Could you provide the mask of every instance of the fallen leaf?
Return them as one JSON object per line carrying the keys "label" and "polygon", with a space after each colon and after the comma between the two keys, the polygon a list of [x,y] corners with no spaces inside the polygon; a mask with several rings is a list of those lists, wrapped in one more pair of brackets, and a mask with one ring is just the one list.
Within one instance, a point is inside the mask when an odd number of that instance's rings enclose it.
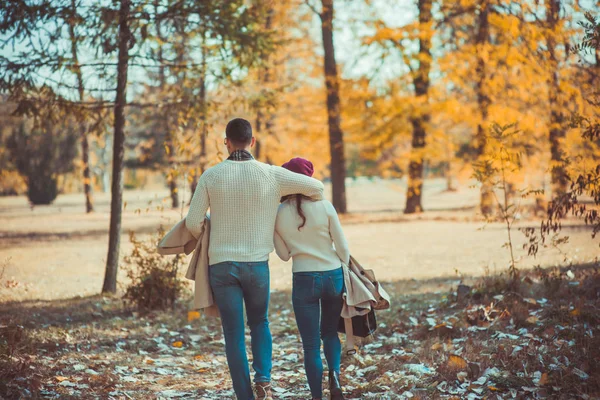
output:
{"label": "fallen leaf", "polygon": [[583,380],[587,380],[589,377],[589,375],[585,372],[577,368],[574,368],[573,371],[573,373]]}
{"label": "fallen leaf", "polygon": [[60,376],[56,376],[56,380],[60,382],[61,382],[65,381],[69,379],[68,377]]}
{"label": "fallen leaf", "polygon": [[175,341],[177,342],[173,342],[172,345],[173,347],[180,348],[183,346],[183,342],[181,341]]}
{"label": "fallen leaf", "polygon": [[576,317],[581,315],[581,313],[580,309],[576,308],[571,311],[570,310],[570,315]]}
{"label": "fallen leaf", "polygon": [[200,318],[200,312],[196,311],[189,311],[188,314],[188,318],[187,316],[188,322],[190,322]]}
{"label": "fallen leaf", "polygon": [[455,355],[450,355],[448,358],[447,366],[451,369],[456,370],[465,370],[467,367],[467,361],[463,358],[459,356]]}

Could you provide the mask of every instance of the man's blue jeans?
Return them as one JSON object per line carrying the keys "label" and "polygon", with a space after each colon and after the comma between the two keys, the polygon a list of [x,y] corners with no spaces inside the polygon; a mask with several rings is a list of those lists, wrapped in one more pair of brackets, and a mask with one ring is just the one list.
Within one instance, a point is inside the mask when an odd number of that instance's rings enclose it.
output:
{"label": "man's blue jeans", "polygon": [[305,369],[311,393],[313,398],[322,398],[322,383],[323,367],[320,350],[322,338],[325,356],[330,371],[340,372],[341,352],[341,344],[338,336],[337,329],[343,302],[342,295],[344,288],[344,278],[342,268],[334,270],[319,272],[299,272],[293,274],[293,305],[297,323],[303,343]]}
{"label": "man's blue jeans", "polygon": [[245,344],[245,331],[243,315],[243,307],[245,302],[248,326],[251,332],[251,343],[253,359],[252,365],[255,372],[254,382],[270,382],[272,363],[272,341],[267,314],[270,292],[270,279],[268,261],[262,262],[224,262],[213,265],[209,268],[210,283],[217,306],[220,312],[224,335],[227,360],[237,399],[244,400],[254,399]]}

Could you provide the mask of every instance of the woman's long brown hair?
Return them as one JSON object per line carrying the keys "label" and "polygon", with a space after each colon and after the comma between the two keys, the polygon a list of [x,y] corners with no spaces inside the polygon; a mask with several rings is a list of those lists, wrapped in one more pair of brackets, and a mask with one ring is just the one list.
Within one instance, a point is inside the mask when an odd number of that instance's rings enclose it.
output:
{"label": "woman's long brown hair", "polygon": [[303,195],[299,194],[294,194],[296,195],[290,195],[282,197],[281,202],[283,202],[291,198],[295,198],[296,202],[296,209],[298,213],[302,220],[302,223],[299,225],[298,230],[305,226],[306,222],[306,217],[303,212],[301,207],[302,203],[302,200],[307,197]]}

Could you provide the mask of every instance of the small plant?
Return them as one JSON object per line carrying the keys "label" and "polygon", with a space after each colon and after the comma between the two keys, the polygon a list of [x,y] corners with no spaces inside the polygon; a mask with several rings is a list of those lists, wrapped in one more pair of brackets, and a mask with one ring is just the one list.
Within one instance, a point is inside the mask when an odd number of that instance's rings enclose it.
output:
{"label": "small plant", "polygon": [[[513,226],[515,221],[520,213],[520,201],[516,203],[512,194],[515,190],[509,180],[509,175],[522,170],[521,153],[511,150],[515,147],[511,145],[511,140],[520,133],[515,124],[510,124],[502,126],[494,123],[491,127],[490,133],[485,136],[491,150],[487,157],[480,162],[474,163],[474,170],[473,177],[484,186],[490,187],[495,202],[499,211],[499,217],[506,224],[507,241],[503,246],[509,250],[510,256],[509,274],[513,282],[517,282],[518,274],[514,252],[514,246],[512,236]],[[523,189],[518,191],[521,199],[532,194],[540,194],[544,191]]]}
{"label": "small plant", "polygon": [[136,305],[138,309],[147,311],[161,309],[172,308],[186,287],[185,283],[178,274],[179,268],[183,263],[183,257],[177,255],[172,259],[168,259],[158,254],[156,250],[156,236],[163,236],[164,232],[161,228],[156,235],[146,241],[138,240],[133,232],[130,233],[130,241],[133,245],[132,253],[124,258],[126,274],[130,281],[123,298],[129,302]]}

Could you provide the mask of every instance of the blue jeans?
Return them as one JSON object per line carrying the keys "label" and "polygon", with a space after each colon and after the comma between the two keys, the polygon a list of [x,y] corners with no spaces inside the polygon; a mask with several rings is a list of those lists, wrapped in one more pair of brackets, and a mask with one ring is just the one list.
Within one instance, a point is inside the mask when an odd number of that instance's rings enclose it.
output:
{"label": "blue jeans", "polygon": [[313,398],[322,398],[322,383],[323,367],[320,350],[322,338],[325,356],[330,371],[340,372],[341,352],[341,344],[338,336],[337,329],[343,302],[342,295],[344,288],[344,278],[342,268],[334,270],[319,272],[299,272],[293,274],[293,306],[303,345],[305,369],[311,393]]}
{"label": "blue jeans", "polygon": [[251,382],[245,343],[245,331],[243,315],[243,307],[245,302],[248,325],[251,333],[251,342],[253,361],[252,365],[255,372],[254,382],[270,382],[272,363],[272,341],[267,314],[270,292],[270,279],[268,261],[262,262],[224,262],[211,265],[209,271],[210,283],[216,304],[220,312],[225,341],[226,355],[234,390],[238,399],[245,400],[254,399]]}

